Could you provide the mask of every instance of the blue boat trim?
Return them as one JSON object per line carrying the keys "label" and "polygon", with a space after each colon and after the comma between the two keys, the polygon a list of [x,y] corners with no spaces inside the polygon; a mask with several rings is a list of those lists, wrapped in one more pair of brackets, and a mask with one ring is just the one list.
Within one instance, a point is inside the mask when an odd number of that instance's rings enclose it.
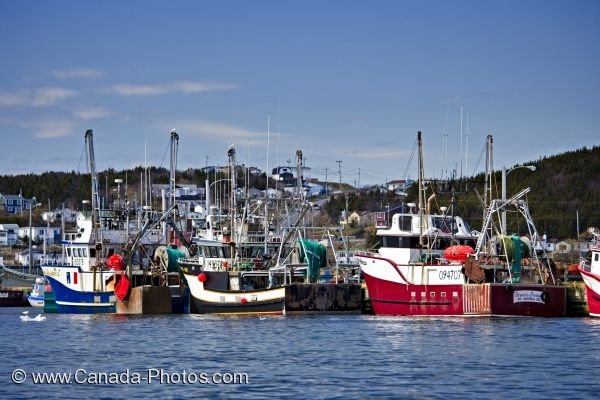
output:
{"label": "blue boat trim", "polygon": [[116,312],[116,298],[113,291],[101,292],[82,292],[71,289],[67,287],[52,277],[47,276],[52,288],[54,294],[58,313],[112,313]]}

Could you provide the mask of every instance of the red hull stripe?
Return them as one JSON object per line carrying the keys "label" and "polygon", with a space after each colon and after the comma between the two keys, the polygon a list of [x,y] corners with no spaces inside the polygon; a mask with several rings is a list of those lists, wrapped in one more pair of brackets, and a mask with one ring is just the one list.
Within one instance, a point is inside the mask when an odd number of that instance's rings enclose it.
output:
{"label": "red hull stripe", "polygon": [[593,274],[590,273],[580,268],[579,267],[579,272],[580,270],[581,274],[586,275],[586,276],[599,282],[600,282],[600,278],[597,275]]}

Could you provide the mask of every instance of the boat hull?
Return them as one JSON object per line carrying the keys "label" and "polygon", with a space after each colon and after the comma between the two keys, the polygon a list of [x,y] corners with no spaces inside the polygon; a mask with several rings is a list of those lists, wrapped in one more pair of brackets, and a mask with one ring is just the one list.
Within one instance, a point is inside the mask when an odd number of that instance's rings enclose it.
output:
{"label": "boat hull", "polygon": [[365,278],[371,303],[376,315],[431,316],[524,316],[557,317],[566,315],[566,288],[561,286],[528,284],[513,285],[484,283],[480,284],[452,284],[418,285],[389,281],[365,274]]}
{"label": "boat hull", "polygon": [[491,313],[495,316],[523,316],[546,317],[562,317],[566,315],[567,303],[567,287],[555,285],[523,284],[508,285],[503,284],[489,284],[491,287]]}
{"label": "boat hull", "polygon": [[81,313],[85,314],[102,313],[114,313],[116,310],[116,298],[113,291],[107,291],[103,292],[97,291],[79,291],[68,287],[58,280],[50,276],[46,276],[51,285],[56,304],[56,311],[59,313]]}
{"label": "boat hull", "polygon": [[184,274],[185,278],[190,290],[190,313],[209,314],[283,314],[285,302],[285,287],[279,287],[267,289],[257,290],[238,291],[234,290],[212,290],[205,287],[204,283],[199,281],[196,275]]}
{"label": "boat hull", "polygon": [[191,300],[194,304],[190,309],[190,313],[207,314],[283,314],[284,303],[283,299],[263,302],[250,302],[245,304],[230,302],[232,303],[215,303],[204,301],[192,296]]}
{"label": "boat hull", "polygon": [[586,286],[586,290],[587,304],[589,315],[595,317],[600,317],[600,276],[593,273],[587,271],[580,266],[579,270]]}
{"label": "boat hull", "polygon": [[29,294],[28,296],[27,294],[27,299],[29,303],[32,307],[43,307],[44,305],[44,298],[42,297],[33,296]]}
{"label": "boat hull", "polygon": [[372,307],[376,315],[404,315],[427,316],[442,316],[463,315],[462,286],[454,284],[444,285],[412,285],[384,280],[364,273]]}

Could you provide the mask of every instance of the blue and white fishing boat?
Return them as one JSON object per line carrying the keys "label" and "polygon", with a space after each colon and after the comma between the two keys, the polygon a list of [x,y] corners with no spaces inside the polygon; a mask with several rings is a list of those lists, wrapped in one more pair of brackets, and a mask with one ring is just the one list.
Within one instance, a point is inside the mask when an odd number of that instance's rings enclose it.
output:
{"label": "blue and white fishing boat", "polygon": [[32,286],[32,290],[26,295],[27,300],[32,307],[44,307],[44,293],[46,284],[44,277],[38,277]]}
{"label": "blue and white fishing boat", "polygon": [[115,275],[115,271],[109,269],[102,264],[100,254],[104,247],[96,248],[95,240],[92,236],[92,219],[80,213],[77,222],[77,234],[66,234],[63,243],[63,255],[56,257],[46,257],[42,259],[42,270],[51,287],[54,294],[58,313],[110,313],[115,312],[115,305],[114,284],[110,284]]}
{"label": "blue and white fishing boat", "polygon": [[[87,159],[92,181],[92,194],[91,211],[78,214],[75,232],[65,233],[62,243],[63,247],[63,254],[43,257],[41,264],[44,275],[52,287],[58,313],[113,313],[116,309],[115,286],[122,274],[115,269],[111,268],[110,257],[119,253],[141,230],[144,217],[143,213],[136,210],[128,209],[121,203],[112,209],[101,209],[99,199],[93,147],[93,133],[89,129],[85,135]],[[141,250],[144,245],[150,246],[164,242],[163,232],[158,228],[145,233],[144,241],[139,243]],[[151,252],[145,252],[135,250],[140,254],[146,254]],[[143,256],[138,256],[138,262],[142,262]]]}

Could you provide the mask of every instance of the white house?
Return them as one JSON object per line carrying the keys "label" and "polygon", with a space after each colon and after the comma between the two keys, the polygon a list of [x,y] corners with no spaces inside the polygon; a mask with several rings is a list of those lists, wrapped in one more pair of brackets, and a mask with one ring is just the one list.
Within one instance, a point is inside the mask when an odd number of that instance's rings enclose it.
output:
{"label": "white house", "polygon": [[18,239],[19,227],[17,224],[0,224],[0,245],[4,245],[11,246],[16,244]]}
{"label": "white house", "polygon": [[387,186],[388,190],[393,191],[402,191],[404,192],[408,190],[415,182],[416,181],[409,179],[405,180],[401,179],[403,180],[394,180],[387,182]]}
{"label": "white house", "polygon": [[[280,166],[272,169],[271,178],[283,182],[290,182],[290,184],[294,184],[293,180],[297,179],[297,167],[293,166]],[[301,175],[304,180],[310,180],[311,168],[303,166],[301,169]]]}
{"label": "white house", "polygon": [[[46,239],[46,243],[51,245],[53,244],[60,243],[61,237],[61,229],[58,227],[31,227],[31,234],[33,242],[44,242]],[[30,227],[22,227],[18,229],[18,236],[22,239],[29,236],[30,232]]]}

